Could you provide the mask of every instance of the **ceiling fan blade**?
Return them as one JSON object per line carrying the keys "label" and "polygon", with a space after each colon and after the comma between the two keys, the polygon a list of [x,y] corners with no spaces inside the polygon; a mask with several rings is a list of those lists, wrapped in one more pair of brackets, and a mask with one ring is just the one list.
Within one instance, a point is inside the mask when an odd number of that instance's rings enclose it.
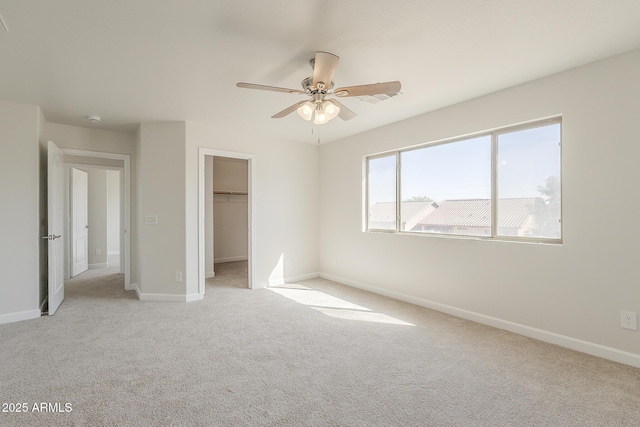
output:
{"label": "ceiling fan blade", "polygon": [[273,118],[281,118],[286,116],[294,111],[296,111],[298,107],[307,102],[308,101],[304,100],[294,104],[279,112],[270,117]]}
{"label": "ceiling fan blade", "polygon": [[349,120],[354,118],[358,115],[356,113],[346,107],[346,106],[335,99],[331,99],[330,101],[336,104],[340,109],[338,116],[339,117],[343,120]]}
{"label": "ceiling fan blade", "polygon": [[251,89],[256,89],[270,91],[289,93],[296,94],[305,94],[305,92],[301,90],[284,88],[256,84],[241,82],[236,84],[237,87]]}
{"label": "ceiling fan blade", "polygon": [[390,82],[371,84],[339,88],[334,91],[334,95],[340,97],[363,96],[369,95],[384,94],[390,95],[398,93],[401,88],[401,83],[397,81]]}
{"label": "ceiling fan blade", "polygon": [[314,65],[313,86],[317,88],[318,83],[324,83],[326,89],[330,87],[333,76],[339,60],[339,57],[331,53],[318,51],[316,53]]}

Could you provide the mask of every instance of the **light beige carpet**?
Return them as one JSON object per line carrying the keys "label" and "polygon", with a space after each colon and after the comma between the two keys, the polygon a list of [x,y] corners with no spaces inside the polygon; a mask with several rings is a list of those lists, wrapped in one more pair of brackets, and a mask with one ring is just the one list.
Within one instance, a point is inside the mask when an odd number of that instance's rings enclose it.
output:
{"label": "light beige carpet", "polygon": [[71,413],[0,413],[1,426],[165,426],[640,426],[640,370],[544,343],[319,279],[270,289],[246,290],[246,266],[239,262],[216,265],[217,277],[208,283],[206,300],[186,304],[137,301],[134,293],[123,290],[121,275],[90,273],[67,282],[65,301],[54,316],[0,326],[0,402],[27,403],[30,411],[36,402],[71,404]]}

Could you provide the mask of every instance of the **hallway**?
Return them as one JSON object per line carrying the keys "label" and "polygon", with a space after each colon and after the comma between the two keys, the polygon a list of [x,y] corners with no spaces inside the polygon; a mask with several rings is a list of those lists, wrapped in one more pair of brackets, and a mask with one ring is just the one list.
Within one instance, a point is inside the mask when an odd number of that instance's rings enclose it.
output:
{"label": "hallway", "polygon": [[[110,255],[108,259],[109,266],[104,268],[92,269],[86,271],[72,278],[65,281],[65,300],[70,299],[118,298],[123,298],[137,299],[136,295],[134,291],[125,291],[124,286],[124,274],[120,274],[119,255]],[[64,300],[60,309],[64,309],[65,304]]]}

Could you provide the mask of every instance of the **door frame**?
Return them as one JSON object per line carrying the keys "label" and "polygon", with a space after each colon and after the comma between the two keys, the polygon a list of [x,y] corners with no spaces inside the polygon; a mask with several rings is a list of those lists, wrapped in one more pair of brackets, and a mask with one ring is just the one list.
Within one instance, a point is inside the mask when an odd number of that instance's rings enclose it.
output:
{"label": "door frame", "polygon": [[198,259],[198,293],[201,299],[205,294],[205,276],[206,272],[205,251],[205,156],[211,156],[224,157],[245,160],[247,160],[248,166],[248,234],[248,288],[255,289],[255,270],[254,266],[255,254],[255,234],[256,230],[255,223],[255,156],[251,154],[217,150],[203,147],[199,147],[198,154],[199,159],[198,172],[198,189],[199,193],[198,202],[198,242],[199,246]]}
{"label": "door frame", "polygon": [[[93,158],[117,160],[123,160],[123,168],[91,164],[73,163],[64,163],[66,172],[72,167],[79,168],[95,168],[111,170],[122,170],[122,179],[120,195],[121,222],[120,226],[121,230],[121,260],[124,266],[125,281],[124,282],[125,290],[133,290],[131,283],[131,208],[130,204],[131,198],[131,184],[130,155],[93,151],[76,149],[62,148],[63,154]],[[65,174],[66,183],[65,185],[67,197],[65,204],[68,210],[68,173]],[[68,225],[69,219],[68,214],[64,223]],[[68,269],[68,261],[65,264]],[[64,275],[68,278],[68,274]]]}

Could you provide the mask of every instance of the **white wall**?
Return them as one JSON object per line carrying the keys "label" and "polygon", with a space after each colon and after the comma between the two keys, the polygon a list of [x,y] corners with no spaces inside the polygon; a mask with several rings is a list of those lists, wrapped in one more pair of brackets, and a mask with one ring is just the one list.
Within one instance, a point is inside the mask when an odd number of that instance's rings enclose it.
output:
{"label": "white wall", "polygon": [[2,276],[0,283],[0,323],[39,317],[40,269],[40,251],[41,213],[39,205],[42,198],[39,190],[40,182],[40,121],[42,117],[37,106],[0,101],[0,193],[2,201],[0,212],[0,231],[4,244],[0,245],[0,269]]}
{"label": "white wall", "polygon": [[248,205],[247,196],[228,196],[216,195],[214,199],[214,245],[215,263],[246,260],[248,256]]}
{"label": "white wall", "polygon": [[214,182],[214,191],[221,191],[247,192],[248,188],[248,161],[244,159],[240,159],[216,156],[214,156],[214,174],[213,178]]}
{"label": "white wall", "polygon": [[[163,296],[185,295],[185,282],[186,278],[185,257],[185,122],[167,122],[165,123],[143,123],[140,128],[139,149],[140,162],[138,172],[139,186],[139,237],[138,252],[140,267],[138,284],[142,299],[149,298],[159,299]],[[158,220],[156,225],[145,224],[146,216],[157,216]],[[176,272],[181,272],[183,277],[182,281],[176,281]]]}
{"label": "white wall", "polygon": [[271,140],[256,141],[243,136],[242,129],[228,127],[224,124],[213,125],[187,122],[186,157],[187,264],[189,281],[187,285],[187,293],[197,293],[198,215],[198,146],[223,151],[253,154],[256,187],[254,191],[256,200],[256,232],[254,268],[257,286],[266,286],[270,280],[274,283],[285,278],[293,278],[317,274],[318,266],[318,149],[317,145]]}
{"label": "white wall", "polygon": [[[248,195],[215,195],[214,200],[214,246],[215,262],[222,262],[246,260],[248,256]],[[237,159],[215,156],[213,170],[213,185],[214,191],[229,192],[248,192],[248,161],[243,159]]]}
{"label": "white wall", "polygon": [[135,147],[135,136],[127,133],[117,132],[81,127],[52,123],[47,123],[47,135],[48,139],[54,141],[59,147],[109,153],[133,155]]}
{"label": "white wall", "polygon": [[[640,153],[640,50],[569,71],[321,146],[321,178],[320,267],[325,276],[397,296],[506,328],[512,327],[518,331],[576,348],[634,364],[640,363],[640,332],[620,329],[620,310],[640,312],[639,214],[640,200],[637,196],[640,170],[637,164]],[[362,233],[362,174],[363,156],[382,151],[466,134],[551,116],[563,115],[563,207],[564,243],[560,245],[512,243],[468,239]]]}
{"label": "white wall", "polygon": [[121,214],[120,209],[120,202],[121,172],[116,170],[108,170],[107,173],[107,251],[109,255],[113,254],[114,255],[120,253],[120,219]]}

